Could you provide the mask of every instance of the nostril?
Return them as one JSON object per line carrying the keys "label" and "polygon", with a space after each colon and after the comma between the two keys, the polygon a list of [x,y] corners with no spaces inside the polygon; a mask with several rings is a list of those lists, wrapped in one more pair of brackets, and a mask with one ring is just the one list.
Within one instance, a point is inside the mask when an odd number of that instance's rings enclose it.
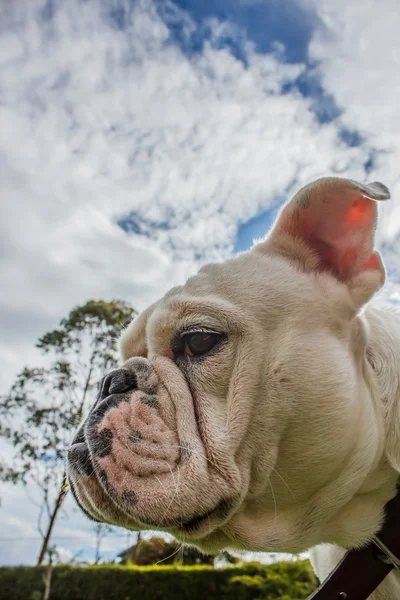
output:
{"label": "nostril", "polygon": [[110,384],[109,391],[110,394],[124,393],[125,392],[132,391],[137,389],[137,380],[134,372],[130,371],[126,369],[121,369],[114,371]]}
{"label": "nostril", "polygon": [[133,391],[137,389],[137,379],[135,373],[130,370],[122,368],[113,371],[105,376],[101,384],[101,388],[99,398],[101,400],[112,394],[124,393],[129,391]]}
{"label": "nostril", "polygon": [[97,418],[104,415],[108,409],[118,405],[118,404],[123,398],[116,398],[116,394],[123,394],[137,389],[137,380],[135,374],[131,371],[127,369],[118,369],[106,375],[100,383],[98,395],[91,411],[92,415],[96,414]]}
{"label": "nostril", "polygon": [[114,395],[116,394],[108,396],[99,402],[94,409],[88,419],[90,423],[94,424],[100,421],[105,415],[107,411],[120,405],[121,403],[129,401],[129,395]]}

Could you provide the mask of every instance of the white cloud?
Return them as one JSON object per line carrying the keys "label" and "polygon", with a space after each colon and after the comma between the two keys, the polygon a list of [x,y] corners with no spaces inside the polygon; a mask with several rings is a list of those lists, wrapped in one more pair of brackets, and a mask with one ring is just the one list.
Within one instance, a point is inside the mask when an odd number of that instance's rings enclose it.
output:
{"label": "white cloud", "polygon": [[[280,95],[282,84],[295,77],[305,67],[282,64],[275,56],[259,56],[249,50],[249,69],[225,51],[207,47],[202,55],[190,61],[175,46],[166,44],[168,32],[149,2],[138,3],[128,29],[122,32],[111,29],[98,9],[87,3],[62,2],[51,23],[37,19],[39,2],[30,3],[23,17],[14,9],[4,43],[10,51],[3,67],[1,154],[3,158],[3,205],[7,212],[4,236],[13,255],[3,266],[5,305],[12,296],[13,304],[25,308],[27,294],[30,306],[55,318],[73,302],[90,294],[128,293],[136,303],[145,304],[165,288],[166,283],[183,277],[196,255],[212,258],[226,255],[232,247],[238,221],[249,218],[298,180],[302,181],[334,169],[362,174],[363,153],[338,143],[335,126],[320,127],[310,114],[308,101],[294,95]],[[109,221],[132,210],[153,222],[169,221],[169,230],[153,230],[153,240],[129,238]],[[169,249],[175,265],[159,248]]]}
{"label": "white cloud", "polygon": [[[238,225],[313,178],[331,173],[365,180],[364,164],[372,147],[382,150],[372,175],[398,190],[398,90],[399,64],[395,1],[385,11],[371,1],[359,6],[319,1],[315,6],[326,28],[316,31],[310,55],[319,61],[323,84],[343,108],[343,115],[337,122],[320,124],[310,109],[312,101],[295,92],[281,94],[282,86],[302,73],[307,66],[282,63],[278,47],[276,55],[257,55],[249,41],[246,45],[248,68],[224,49],[218,50],[208,42],[202,53],[189,58],[169,39],[169,33],[150,0],[137,2],[124,30],[114,29],[106,18],[105,3],[60,1],[51,21],[39,16],[45,2],[33,0],[22,7],[17,2],[0,5],[0,57],[3,83],[0,92],[1,237],[4,248],[0,265],[0,315],[2,323],[0,389],[4,392],[21,366],[38,358],[33,345],[38,336],[54,326],[75,305],[92,297],[125,298],[141,310],[171,286],[183,280],[203,260],[223,258],[231,253]],[[8,503],[4,505],[8,530],[28,536],[35,513],[22,507],[22,491],[7,491]],[[383,212],[381,240],[395,240],[400,219],[399,208],[389,202]],[[127,235],[115,222],[133,210],[151,235]],[[350,149],[337,135],[341,125],[359,128],[367,143]],[[8,560],[32,561],[33,541],[10,552]],[[210,21],[214,39],[231,25]],[[393,282],[386,297],[395,302],[398,289]],[[399,261],[392,244],[389,256],[396,267]],[[195,26],[186,15],[185,26],[188,32]],[[76,546],[64,544],[71,553]],[[73,526],[81,523],[75,514]]]}
{"label": "white cloud", "polygon": [[397,200],[400,196],[400,46],[398,33],[400,28],[400,11],[396,0],[388,0],[378,3],[373,0],[367,0],[362,3],[350,3],[343,0],[333,3],[328,0],[314,2],[324,26],[317,30],[310,47],[310,57],[320,63],[319,69],[325,89],[332,93],[343,110],[342,122],[351,128],[357,128],[377,150],[376,165],[369,177],[383,180],[391,189],[394,200],[382,209],[381,228],[378,233],[383,238],[393,239],[400,229],[400,206]]}

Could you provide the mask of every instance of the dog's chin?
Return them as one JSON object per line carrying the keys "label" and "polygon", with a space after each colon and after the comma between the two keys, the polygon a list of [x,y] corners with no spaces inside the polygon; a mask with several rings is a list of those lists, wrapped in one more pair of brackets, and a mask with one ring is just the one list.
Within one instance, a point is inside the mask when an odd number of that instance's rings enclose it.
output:
{"label": "dog's chin", "polygon": [[169,522],[150,520],[148,519],[140,521],[140,525],[147,528],[155,528],[159,530],[165,530],[178,538],[186,540],[200,539],[204,537],[208,536],[221,526],[230,516],[233,510],[233,502],[229,500],[220,500],[213,508],[207,511],[200,512],[194,516],[181,515],[182,517]]}
{"label": "dog's chin", "polygon": [[[183,513],[172,519],[167,519],[167,513],[159,518],[151,514],[137,513],[134,509],[130,510],[128,506],[120,506],[116,501],[115,494],[111,489],[105,490],[97,476],[92,472],[90,478],[84,477],[69,477],[70,489],[77,503],[85,515],[92,521],[115,525],[134,530],[144,530],[152,529],[169,533],[175,537],[184,541],[190,541],[203,539],[211,534],[228,520],[234,512],[236,503],[233,499],[216,499],[212,506],[206,510],[200,508],[190,514]],[[91,491],[88,496],[88,486],[89,478]]]}

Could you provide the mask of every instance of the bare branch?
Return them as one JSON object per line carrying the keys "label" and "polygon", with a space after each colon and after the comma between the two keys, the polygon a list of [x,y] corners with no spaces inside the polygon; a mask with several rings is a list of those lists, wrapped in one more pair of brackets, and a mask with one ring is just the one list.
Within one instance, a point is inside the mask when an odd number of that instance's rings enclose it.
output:
{"label": "bare branch", "polygon": [[38,515],[37,528],[42,538],[46,537],[45,536],[45,534],[42,528],[42,520],[44,509],[44,504],[42,503],[41,507],[40,505],[40,510]]}

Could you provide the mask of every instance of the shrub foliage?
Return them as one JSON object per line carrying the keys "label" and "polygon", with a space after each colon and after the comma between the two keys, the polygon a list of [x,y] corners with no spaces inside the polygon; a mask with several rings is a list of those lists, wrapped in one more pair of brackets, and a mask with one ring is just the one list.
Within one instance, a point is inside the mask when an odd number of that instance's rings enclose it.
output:
{"label": "shrub foliage", "polygon": [[[217,569],[205,565],[184,567],[174,566],[145,567],[112,565],[88,567],[59,566],[54,569],[50,596],[51,600],[138,600],[205,600],[276,600],[303,600],[316,588],[316,582],[308,561],[297,561],[266,566],[255,563]],[[42,597],[43,589],[42,576],[43,568],[20,567],[10,568],[0,568],[0,600],[31,600]]]}

